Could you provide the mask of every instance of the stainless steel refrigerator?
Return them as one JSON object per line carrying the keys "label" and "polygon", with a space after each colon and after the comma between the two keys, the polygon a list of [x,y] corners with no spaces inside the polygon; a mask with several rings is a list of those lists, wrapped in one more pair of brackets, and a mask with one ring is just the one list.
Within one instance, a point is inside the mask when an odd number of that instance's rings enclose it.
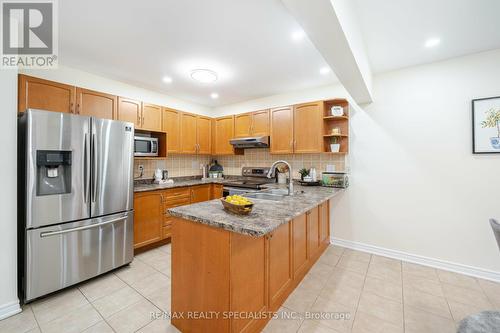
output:
{"label": "stainless steel refrigerator", "polygon": [[92,117],[37,110],[27,110],[19,119],[19,202],[18,206],[21,298],[26,302],[93,277],[131,262],[133,258],[133,148],[134,128],[132,123],[101,119]]}

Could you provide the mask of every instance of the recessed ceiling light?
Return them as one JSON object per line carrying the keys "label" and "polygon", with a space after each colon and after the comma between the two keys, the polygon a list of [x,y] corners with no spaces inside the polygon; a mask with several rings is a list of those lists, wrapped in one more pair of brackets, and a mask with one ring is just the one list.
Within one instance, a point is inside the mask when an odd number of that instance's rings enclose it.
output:
{"label": "recessed ceiling light", "polygon": [[172,83],[172,78],[170,77],[166,76],[162,78],[162,81],[166,83]]}
{"label": "recessed ceiling light", "polygon": [[440,40],[439,38],[431,38],[427,40],[424,45],[426,46],[424,47],[430,48],[439,45],[441,41]]}
{"label": "recessed ceiling light", "polygon": [[296,30],[298,31],[293,32],[291,36],[292,40],[296,41],[300,41],[300,40],[304,39],[305,35],[305,32],[301,30]]}
{"label": "recessed ceiling light", "polygon": [[330,73],[330,68],[326,66],[321,68],[320,69],[320,74],[325,75],[329,73]]}
{"label": "recessed ceiling light", "polygon": [[207,69],[195,69],[191,71],[191,78],[201,83],[211,83],[216,82],[218,78],[217,73],[211,70]]}
{"label": "recessed ceiling light", "polygon": [[211,93],[210,97],[213,99],[217,99],[219,97],[218,93]]}

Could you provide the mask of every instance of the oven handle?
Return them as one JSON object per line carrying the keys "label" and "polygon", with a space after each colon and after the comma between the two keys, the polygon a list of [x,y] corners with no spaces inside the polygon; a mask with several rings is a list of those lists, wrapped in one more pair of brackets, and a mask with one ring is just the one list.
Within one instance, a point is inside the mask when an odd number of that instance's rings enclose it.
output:
{"label": "oven handle", "polygon": [[89,229],[99,227],[116,222],[127,219],[128,216],[123,216],[125,217],[117,218],[108,221],[96,224],[95,224],[69,229],[57,231],[51,231],[39,233],[41,238],[48,237],[56,235],[64,234],[72,232],[80,231]]}

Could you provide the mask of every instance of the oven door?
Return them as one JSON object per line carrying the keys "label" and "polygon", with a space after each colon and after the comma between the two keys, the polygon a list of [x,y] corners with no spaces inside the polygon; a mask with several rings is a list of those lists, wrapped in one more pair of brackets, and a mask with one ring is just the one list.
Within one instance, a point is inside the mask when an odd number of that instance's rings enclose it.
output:
{"label": "oven door", "polygon": [[134,156],[158,156],[158,141],[156,138],[144,137],[137,137],[137,135],[134,139]]}
{"label": "oven door", "polygon": [[131,262],[133,258],[133,212],[127,212],[103,217],[35,229],[27,230],[26,240],[25,291],[24,300],[28,301],[96,276]]}

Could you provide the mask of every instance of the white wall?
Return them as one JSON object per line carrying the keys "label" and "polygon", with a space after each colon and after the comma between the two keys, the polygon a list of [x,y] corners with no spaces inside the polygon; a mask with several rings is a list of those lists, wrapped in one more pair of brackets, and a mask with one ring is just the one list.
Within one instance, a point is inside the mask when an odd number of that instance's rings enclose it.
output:
{"label": "white wall", "polygon": [[354,111],[352,119],[350,161],[352,176],[351,188],[336,203],[336,224],[334,229],[335,237],[494,271],[500,272],[500,255],[488,222],[489,217],[500,217],[500,155],[479,156],[471,154],[471,100],[475,98],[500,95],[500,50],[489,52],[401,70],[376,76],[373,83],[374,103]]}
{"label": "white wall", "polygon": [[17,180],[17,143],[17,71],[2,69],[0,75],[0,112],[2,116],[0,124],[0,142],[2,142],[2,163],[0,163],[0,173],[2,176],[2,184],[0,187],[0,242],[1,246],[0,255],[0,319],[16,313],[20,311],[17,293]]}
{"label": "white wall", "polygon": [[183,111],[210,116],[212,115],[212,109],[208,107],[186,101],[153,91],[141,88],[114,80],[109,79],[87,72],[73,68],[63,66],[59,66],[58,69],[42,70],[20,70],[21,73],[54,81],[111,94],[140,100],[146,102],[163,106],[169,107]]}
{"label": "white wall", "polygon": [[[500,155],[479,156],[471,154],[471,99],[500,95],[500,49],[437,63],[410,68],[375,76],[373,80],[374,103],[352,110],[350,150],[351,186],[347,191],[334,199],[334,237],[351,241],[496,272],[500,277],[500,255],[488,222],[489,217],[500,217]],[[248,111],[324,98],[348,97],[340,86],[331,86],[290,94],[269,97],[214,109],[217,114]]]}

